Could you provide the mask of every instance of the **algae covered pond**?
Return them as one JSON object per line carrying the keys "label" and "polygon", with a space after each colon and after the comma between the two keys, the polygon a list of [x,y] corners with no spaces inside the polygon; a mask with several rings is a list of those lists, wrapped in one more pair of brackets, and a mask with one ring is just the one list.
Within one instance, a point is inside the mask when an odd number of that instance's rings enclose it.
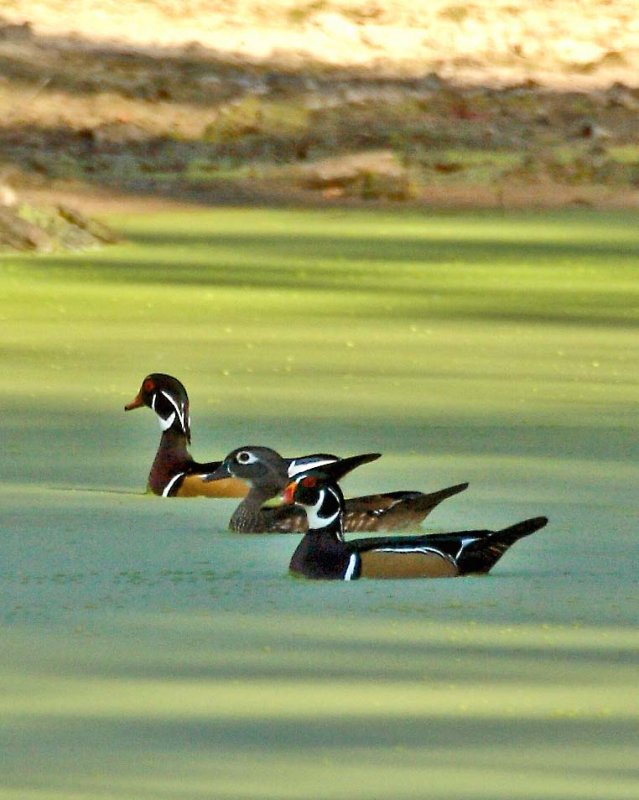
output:
{"label": "algae covered pond", "polygon": [[[637,571],[639,232],[637,214],[581,210],[552,214],[447,214],[223,209],[109,219],[127,236],[127,243],[88,254],[1,258],[2,402],[0,589],[3,645],[0,658],[2,766],[0,796],[3,800],[177,799],[530,800],[619,800],[638,797],[639,653]],[[441,505],[425,523],[431,530],[495,527],[543,513],[551,517],[548,527],[514,547],[487,578],[318,584],[291,579],[286,572],[295,536],[236,536],[225,531],[234,500],[163,500],[142,494],[160,431],[150,411],[122,412],[150,371],[172,372],[185,383],[191,396],[194,457],[208,461],[244,443],[267,444],[289,455],[329,449],[343,455],[379,449],[385,456],[348,476],[347,494],[408,487],[430,491],[468,479],[469,490]]]}

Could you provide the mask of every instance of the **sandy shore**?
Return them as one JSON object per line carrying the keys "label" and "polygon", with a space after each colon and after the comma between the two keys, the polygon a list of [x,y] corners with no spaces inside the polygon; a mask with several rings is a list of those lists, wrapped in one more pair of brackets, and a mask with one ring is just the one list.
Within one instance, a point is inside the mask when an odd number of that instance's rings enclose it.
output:
{"label": "sandy shore", "polygon": [[434,71],[444,78],[476,83],[500,84],[531,80],[563,89],[600,87],[616,81],[636,85],[639,79],[639,13],[633,0],[582,0],[531,2],[524,0],[479,0],[464,5],[445,0],[417,4],[411,0],[271,0],[239,0],[213,4],[202,0],[158,0],[152,3],[136,0],[124,4],[110,0],[96,2],[48,0],[9,0],[2,5],[2,17],[13,24],[30,23],[38,33],[56,36],[76,36],[91,42],[118,42],[141,47],[206,47],[228,57],[259,63],[274,61],[294,65],[314,60],[326,64],[374,68],[382,73],[417,74]]}

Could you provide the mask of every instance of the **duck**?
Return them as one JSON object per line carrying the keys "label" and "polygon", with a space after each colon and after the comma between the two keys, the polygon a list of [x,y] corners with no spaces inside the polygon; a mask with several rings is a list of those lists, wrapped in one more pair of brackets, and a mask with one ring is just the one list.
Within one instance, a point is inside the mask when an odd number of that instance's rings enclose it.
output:
{"label": "duck", "polygon": [[498,530],[475,530],[408,536],[374,537],[346,541],[344,537],[345,525],[345,501],[338,482],[345,474],[359,465],[358,460],[346,458],[315,469],[301,470],[285,487],[283,498],[284,504],[296,504],[304,509],[308,520],[308,530],[293,553],[288,570],[295,577],[348,581],[362,578],[391,579],[459,577],[468,575],[488,573],[514,543],[544,527],[549,522],[546,516],[530,518]]}
{"label": "duck", "polygon": [[[174,376],[163,373],[151,373],[145,377],[135,398],[123,407],[126,412],[146,406],[155,412],[162,432],[159,445],[147,479],[147,492],[162,497],[193,497],[202,496],[226,498],[244,497],[249,492],[249,486],[244,480],[228,475],[223,479],[215,482],[207,482],[203,478],[220,467],[222,461],[198,462],[190,455],[191,433],[190,406],[188,393],[182,382]],[[326,453],[317,453],[283,460],[286,464],[293,463],[301,467],[313,468],[338,459],[337,455]]]}
{"label": "duck", "polygon": [[246,483],[232,478],[217,485],[203,482],[203,476],[219,467],[220,461],[198,462],[190,455],[191,433],[190,406],[188,394],[183,384],[175,377],[162,373],[151,373],[145,377],[135,398],[123,407],[126,412],[143,407],[149,407],[156,415],[162,432],[159,445],[147,479],[147,492],[164,497],[189,497],[202,496],[225,497],[243,497],[247,492]]}
{"label": "duck", "polygon": [[[290,479],[299,473],[324,467],[336,462],[343,463],[344,459],[317,454],[296,459],[285,459],[276,450],[263,446],[248,445],[231,451],[216,469],[203,478],[208,483],[232,478],[245,480],[250,487],[248,493],[233,512],[229,522],[229,529],[239,533],[305,533],[308,529],[307,516],[301,507],[288,504],[269,507],[264,504],[281,494]],[[368,495],[346,499],[343,515],[344,528],[347,532],[403,530],[416,528],[440,502],[465,490],[469,483],[462,483],[431,493],[406,490]],[[380,458],[381,453],[369,453],[351,457],[348,463],[360,465]]]}

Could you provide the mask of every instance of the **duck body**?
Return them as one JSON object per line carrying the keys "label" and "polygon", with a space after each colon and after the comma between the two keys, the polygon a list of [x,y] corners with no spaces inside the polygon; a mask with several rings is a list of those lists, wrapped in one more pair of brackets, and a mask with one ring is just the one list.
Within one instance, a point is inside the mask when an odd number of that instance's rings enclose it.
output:
{"label": "duck body", "polygon": [[230,479],[216,487],[203,481],[204,476],[219,466],[221,462],[197,462],[190,455],[184,435],[172,430],[163,432],[147,481],[147,489],[150,493],[164,497],[194,497],[198,496],[221,497],[244,497],[247,492],[247,487],[243,482]]}
{"label": "duck body", "polygon": [[547,517],[534,517],[500,530],[475,530],[404,537],[381,537],[345,542],[351,557],[352,577],[397,578],[424,577],[455,577],[467,575],[488,573],[510,546],[520,539],[535,532],[547,524]]}
{"label": "duck body", "polygon": [[[301,507],[293,505],[265,507],[266,502],[280,494],[291,477],[303,470],[315,469],[341,460],[334,456],[317,454],[298,459],[285,459],[272,449],[258,446],[246,446],[231,451],[219,467],[205,479],[213,482],[233,476],[246,480],[250,487],[247,495],[234,511],[229,523],[229,529],[241,533],[305,533],[308,529],[307,515]],[[469,484],[463,483],[435,492],[399,491],[375,494],[346,499],[344,509],[344,527],[347,532],[403,530],[416,527],[441,501],[466,489]],[[369,461],[379,458],[379,453],[355,457]]]}
{"label": "duck body", "polygon": [[308,517],[309,530],[304,536],[294,552],[289,565],[289,572],[296,576],[313,579],[352,580],[363,578],[390,579],[455,577],[489,572],[511,545],[520,539],[535,532],[547,524],[547,517],[534,517],[500,530],[476,530],[414,536],[381,537],[344,541],[344,498],[334,476],[340,474],[338,461],[335,465],[297,475],[287,486],[284,493],[284,501],[297,503],[304,508]]}

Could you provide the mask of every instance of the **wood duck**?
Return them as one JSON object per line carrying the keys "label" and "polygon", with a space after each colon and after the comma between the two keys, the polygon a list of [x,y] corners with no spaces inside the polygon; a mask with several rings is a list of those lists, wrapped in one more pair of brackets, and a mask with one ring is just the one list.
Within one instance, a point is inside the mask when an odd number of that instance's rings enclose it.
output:
{"label": "wood duck", "polygon": [[191,497],[201,495],[223,497],[243,497],[248,491],[244,482],[232,478],[217,484],[205,483],[201,478],[219,466],[220,461],[204,463],[196,462],[190,454],[188,447],[191,441],[189,399],[185,388],[179,380],[167,374],[153,373],[145,377],[134,400],[123,408],[127,411],[145,406],[151,408],[157,416],[162,432],[159,446],[148,477],[147,490],[157,495],[167,497]]}
{"label": "wood duck", "polygon": [[[314,455],[298,459],[284,459],[273,449],[257,446],[245,446],[232,451],[215,471],[203,479],[213,482],[231,477],[243,479],[249,484],[250,490],[231,517],[229,524],[231,530],[242,533],[264,533],[268,532],[287,533],[306,532],[308,528],[306,515],[301,507],[286,505],[264,508],[264,503],[280,494],[292,477],[301,472],[322,467],[339,460],[331,456]],[[414,491],[400,491],[350,498],[345,501],[344,527],[347,532],[397,530],[413,529],[420,524],[433,508],[445,499],[465,490],[469,484],[463,483],[430,494]],[[353,457],[347,462],[358,465],[378,459],[380,454],[372,453]]]}
{"label": "wood duck", "polygon": [[308,517],[309,529],[294,552],[288,568],[293,575],[314,579],[352,580],[360,578],[435,578],[487,573],[515,541],[545,526],[547,517],[530,518],[498,531],[478,530],[416,536],[382,537],[344,541],[345,503],[337,481],[359,463],[346,459],[316,469],[302,471],[293,478],[284,490],[284,503],[297,503],[304,508]]}
{"label": "wood duck", "polygon": [[[214,482],[204,482],[203,477],[220,467],[221,461],[198,462],[193,459],[188,449],[191,439],[189,398],[184,385],[176,378],[168,374],[152,373],[145,377],[134,400],[124,407],[125,412],[145,406],[155,411],[162,431],[160,443],[147,480],[147,491],[157,495],[167,497],[192,497],[199,496],[222,497],[245,497],[249,487],[245,481],[227,474],[224,479]],[[284,459],[286,464],[294,462],[300,466],[317,466],[327,462],[338,460],[337,456],[330,454],[314,454],[293,459]],[[288,477],[284,477],[280,490],[284,487]]]}

